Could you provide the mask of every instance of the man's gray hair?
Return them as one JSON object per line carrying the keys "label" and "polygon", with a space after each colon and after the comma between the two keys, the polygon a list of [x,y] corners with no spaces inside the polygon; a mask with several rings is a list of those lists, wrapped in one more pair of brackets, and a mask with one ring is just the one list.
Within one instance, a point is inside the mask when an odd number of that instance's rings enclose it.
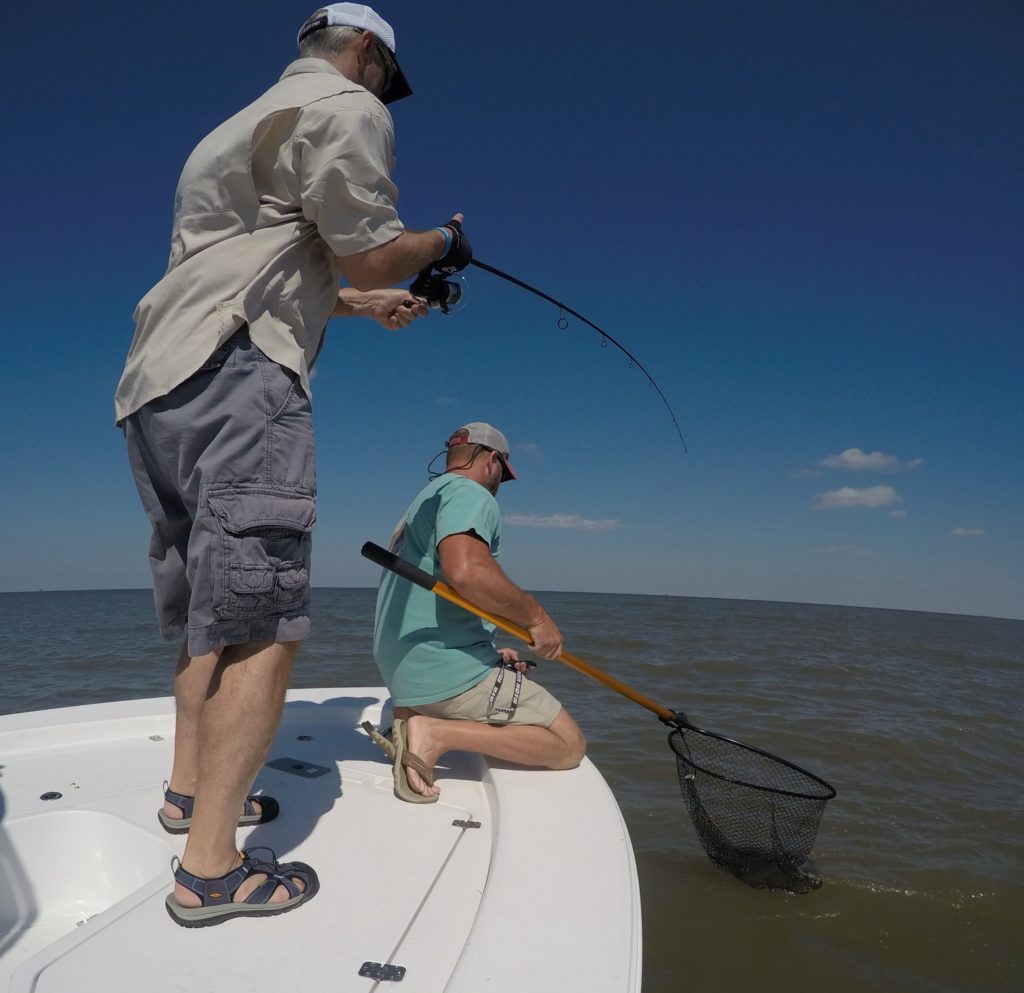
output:
{"label": "man's gray hair", "polygon": [[332,59],[338,55],[361,33],[359,29],[349,26],[334,26],[321,29],[310,34],[299,44],[299,56],[303,58],[312,57],[328,59]]}

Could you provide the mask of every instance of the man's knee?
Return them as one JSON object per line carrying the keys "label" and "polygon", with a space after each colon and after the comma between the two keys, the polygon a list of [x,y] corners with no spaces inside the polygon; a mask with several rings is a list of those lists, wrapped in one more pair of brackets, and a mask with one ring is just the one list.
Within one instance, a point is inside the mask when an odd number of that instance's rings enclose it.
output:
{"label": "man's knee", "polygon": [[577,767],[583,759],[586,753],[586,742],[581,733],[575,739],[565,743],[565,755],[564,764],[560,768],[568,769]]}
{"label": "man's knee", "polygon": [[549,729],[562,741],[556,761],[551,767],[555,769],[570,769],[579,766],[586,753],[586,741],[582,731],[566,711],[562,710]]}

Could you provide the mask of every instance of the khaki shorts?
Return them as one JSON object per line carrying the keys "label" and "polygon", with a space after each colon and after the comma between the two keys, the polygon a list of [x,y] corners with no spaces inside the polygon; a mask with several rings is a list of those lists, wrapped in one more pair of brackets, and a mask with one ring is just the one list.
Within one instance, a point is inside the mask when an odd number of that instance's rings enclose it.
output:
{"label": "khaki shorts", "polygon": [[[533,725],[548,728],[561,711],[561,704],[552,694],[539,684],[514,671],[498,666],[493,675],[489,675],[468,690],[454,697],[428,704],[420,704],[410,708],[421,715],[438,718],[473,721],[495,725]],[[501,681],[495,694],[495,685]]]}

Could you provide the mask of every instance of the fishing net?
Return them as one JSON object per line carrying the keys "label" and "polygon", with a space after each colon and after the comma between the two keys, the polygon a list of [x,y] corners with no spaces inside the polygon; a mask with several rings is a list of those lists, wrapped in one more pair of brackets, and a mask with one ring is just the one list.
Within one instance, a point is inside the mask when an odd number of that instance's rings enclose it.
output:
{"label": "fishing net", "polygon": [[827,782],[786,761],[761,750],[701,729],[677,724],[667,740],[675,755],[683,798],[703,848],[713,862],[755,888],[783,889],[803,894],[819,887],[821,880],[808,860],[826,803],[837,794]]}

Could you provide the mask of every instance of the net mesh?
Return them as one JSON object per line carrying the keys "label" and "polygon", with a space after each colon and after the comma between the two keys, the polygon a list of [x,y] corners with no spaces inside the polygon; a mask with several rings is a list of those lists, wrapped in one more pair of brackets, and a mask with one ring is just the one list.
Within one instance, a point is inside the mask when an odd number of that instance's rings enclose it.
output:
{"label": "net mesh", "polygon": [[701,729],[676,727],[669,736],[669,744],[675,754],[682,795],[702,846],[711,860],[753,887],[805,892],[818,888],[822,882],[808,860],[826,803],[836,794],[831,785],[775,756]]}

